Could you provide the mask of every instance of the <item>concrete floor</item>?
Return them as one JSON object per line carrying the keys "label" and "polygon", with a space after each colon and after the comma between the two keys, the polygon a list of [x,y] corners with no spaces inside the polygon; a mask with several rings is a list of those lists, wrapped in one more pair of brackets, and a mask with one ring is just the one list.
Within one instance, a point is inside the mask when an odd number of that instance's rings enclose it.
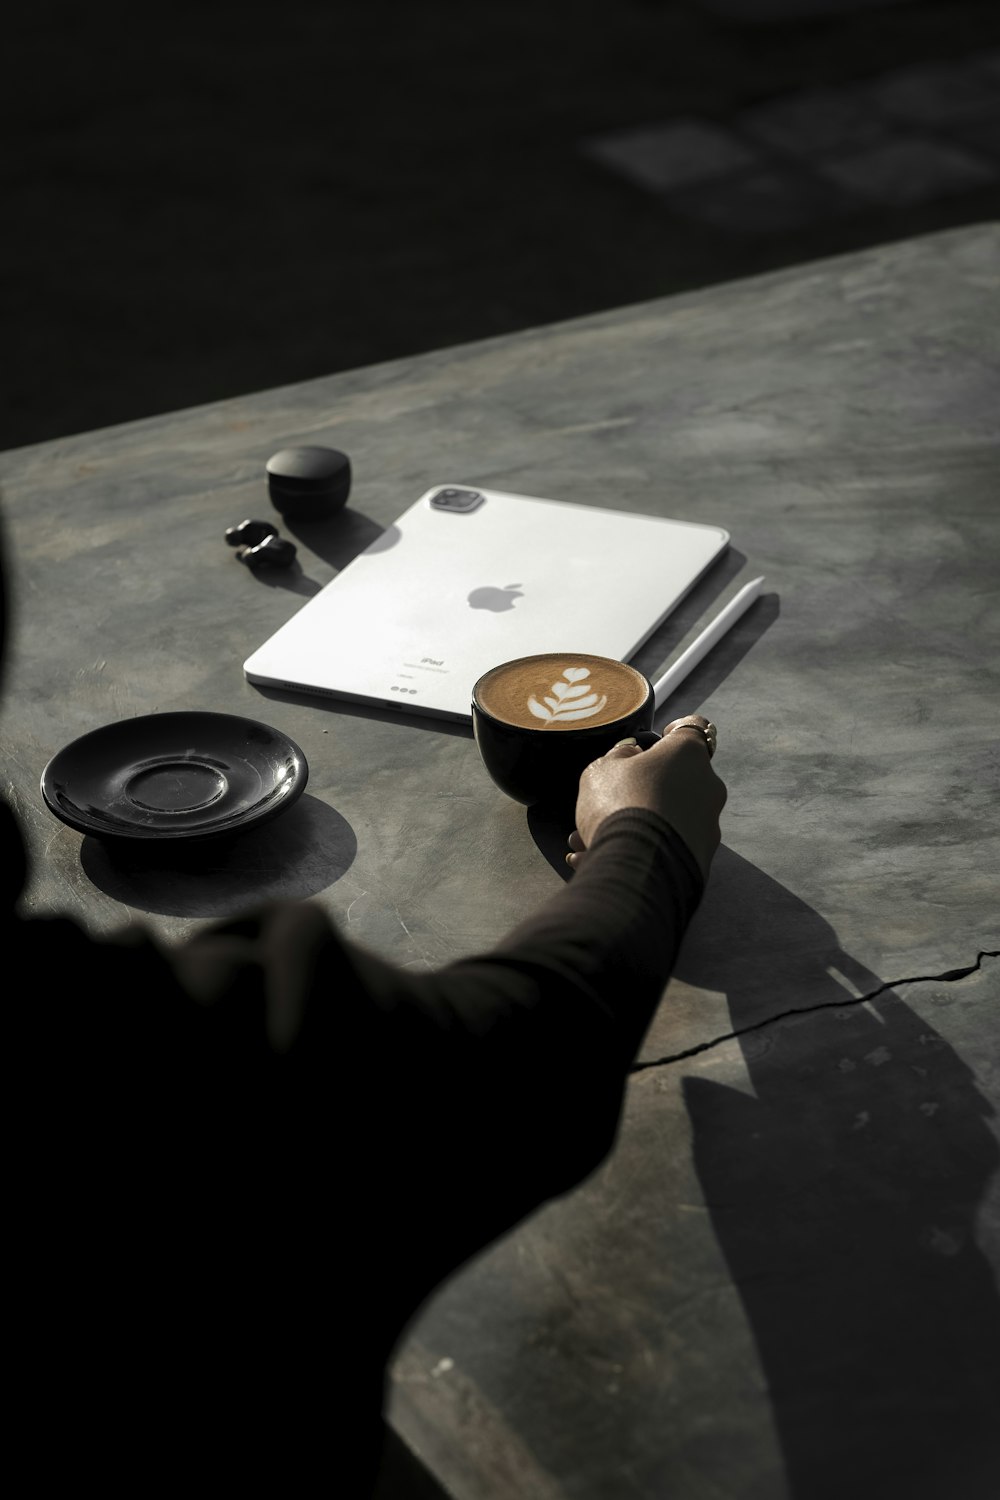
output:
{"label": "concrete floor", "polygon": [[0,448],[13,447],[701,286],[938,228],[992,219],[1000,213],[1000,8],[991,0],[689,0],[685,3],[481,3],[473,23],[444,0],[390,8],[291,0],[277,12],[254,0],[235,9],[181,2],[160,13],[25,11],[9,26],[3,103],[9,150],[2,171],[8,231],[0,243],[5,285],[6,402],[0,423]]}

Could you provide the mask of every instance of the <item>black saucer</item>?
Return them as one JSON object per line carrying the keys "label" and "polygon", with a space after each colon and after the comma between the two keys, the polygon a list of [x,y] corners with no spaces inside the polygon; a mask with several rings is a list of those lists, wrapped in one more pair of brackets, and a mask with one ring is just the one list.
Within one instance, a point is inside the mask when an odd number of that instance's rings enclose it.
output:
{"label": "black saucer", "polygon": [[41,774],[41,796],[54,815],[76,830],[102,839],[155,840],[204,840],[238,832],[275,817],[297,801],[308,781],[308,766],[301,748],[280,732],[257,721],[219,713],[194,711],[147,715],[106,725],[82,736],[58,751]]}

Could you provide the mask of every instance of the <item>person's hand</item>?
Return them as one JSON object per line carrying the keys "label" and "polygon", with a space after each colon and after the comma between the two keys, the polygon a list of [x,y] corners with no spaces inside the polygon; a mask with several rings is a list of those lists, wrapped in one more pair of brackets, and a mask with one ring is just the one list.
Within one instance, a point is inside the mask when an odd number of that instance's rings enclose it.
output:
{"label": "person's hand", "polygon": [[714,741],[714,729],[704,717],[691,713],[666,725],[661,740],[644,751],[637,745],[621,744],[590,764],[581,776],[576,807],[576,828],[570,836],[567,863],[577,870],[602,821],[616,810],[639,807],[652,810],[664,818],[687,845],[707,880],[711,861],[720,841],[719,816],[727,799],[727,788],[713,769],[706,737],[690,725],[699,723]]}

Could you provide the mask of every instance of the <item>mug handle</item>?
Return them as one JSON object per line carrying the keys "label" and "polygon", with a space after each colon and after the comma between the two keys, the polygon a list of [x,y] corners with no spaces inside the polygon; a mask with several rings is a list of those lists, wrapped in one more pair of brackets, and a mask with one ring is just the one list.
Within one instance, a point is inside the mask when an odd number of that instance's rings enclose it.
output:
{"label": "mug handle", "polygon": [[649,749],[663,737],[659,732],[652,730],[636,731],[635,738],[641,750],[645,750]]}

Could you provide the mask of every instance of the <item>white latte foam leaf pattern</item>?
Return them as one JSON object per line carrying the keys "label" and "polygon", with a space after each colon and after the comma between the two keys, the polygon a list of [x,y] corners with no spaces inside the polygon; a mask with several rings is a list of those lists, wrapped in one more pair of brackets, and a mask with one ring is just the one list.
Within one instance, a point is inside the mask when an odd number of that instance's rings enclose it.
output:
{"label": "white latte foam leaf pattern", "polygon": [[597,701],[597,695],[593,693],[587,697],[574,701],[560,703],[558,699],[547,697],[543,701],[561,717],[565,717],[563,710],[574,709],[582,709],[586,707],[592,707]]}
{"label": "white latte foam leaf pattern", "polygon": [[592,707],[560,712],[551,716],[553,722],[561,722],[579,720],[590,717],[602,710],[607,702],[605,695]]}
{"label": "white latte foam leaf pattern", "polygon": [[606,694],[598,699],[598,694],[589,690],[589,685],[579,686],[570,685],[590,676],[590,669],[583,667],[570,667],[563,670],[564,680],[553,683],[550,690],[551,696],[546,696],[543,705],[531,694],[527,701],[528,710],[535,716],[549,723],[580,720],[601,712],[607,701]]}

